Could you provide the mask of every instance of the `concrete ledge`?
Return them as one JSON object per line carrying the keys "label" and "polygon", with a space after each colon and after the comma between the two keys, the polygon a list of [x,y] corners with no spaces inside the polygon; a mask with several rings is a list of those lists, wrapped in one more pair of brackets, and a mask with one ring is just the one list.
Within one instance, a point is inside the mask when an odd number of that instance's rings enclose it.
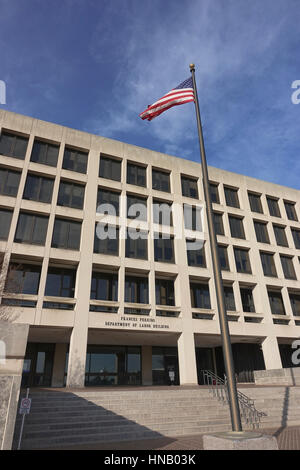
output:
{"label": "concrete ledge", "polygon": [[296,367],[294,368],[288,368],[278,369],[264,370],[254,371],[255,384],[258,385],[300,385],[300,367]]}
{"label": "concrete ledge", "polygon": [[254,432],[221,432],[203,436],[203,446],[204,450],[278,450],[278,446],[277,441],[275,437]]}

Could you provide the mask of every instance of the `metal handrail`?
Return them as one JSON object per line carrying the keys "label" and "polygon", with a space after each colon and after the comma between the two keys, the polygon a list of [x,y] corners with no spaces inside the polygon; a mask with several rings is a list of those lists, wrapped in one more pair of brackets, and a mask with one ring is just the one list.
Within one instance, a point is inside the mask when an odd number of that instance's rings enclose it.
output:
{"label": "metal handrail", "polygon": [[[266,415],[266,413],[257,410],[254,405],[254,400],[250,398],[241,392],[237,390],[238,400],[240,408],[241,417],[246,424],[250,424],[254,429],[259,427],[261,417]],[[204,384],[209,386],[210,391],[214,394],[212,395],[224,403],[229,403],[228,391],[227,384],[226,375],[224,380],[209,370],[202,370]]]}

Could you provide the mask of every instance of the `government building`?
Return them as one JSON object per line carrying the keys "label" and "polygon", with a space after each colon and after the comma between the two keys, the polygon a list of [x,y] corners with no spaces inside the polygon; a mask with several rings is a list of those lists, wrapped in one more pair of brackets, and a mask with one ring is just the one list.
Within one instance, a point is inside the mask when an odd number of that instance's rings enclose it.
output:
{"label": "government building", "polygon": [[[22,387],[63,387],[168,385],[173,372],[175,385],[202,384],[201,371],[207,369],[223,377],[224,369],[210,246],[205,211],[201,237],[195,228],[196,210],[204,204],[201,164],[6,111],[0,109],[0,253],[3,260],[0,314],[13,317],[13,321],[30,325],[22,379]],[[292,343],[300,337],[300,191],[215,168],[208,167],[225,296],[236,373],[238,382],[252,382],[254,371],[294,367]],[[136,222],[130,209],[136,203],[146,208],[139,226],[140,237],[130,237]],[[153,207],[164,204],[172,215],[166,222]],[[116,236],[103,238],[98,236],[102,227]],[[100,212],[104,204],[114,208],[113,214]],[[188,244],[201,239],[198,249],[188,250]],[[184,208],[189,208],[192,214],[190,223],[184,216]],[[182,228],[182,237],[175,234],[179,224]]]}

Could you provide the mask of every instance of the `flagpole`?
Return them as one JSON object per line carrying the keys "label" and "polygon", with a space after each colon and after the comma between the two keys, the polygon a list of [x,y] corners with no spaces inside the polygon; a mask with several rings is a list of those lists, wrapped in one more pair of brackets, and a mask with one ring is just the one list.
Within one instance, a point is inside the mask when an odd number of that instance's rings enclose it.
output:
{"label": "flagpole", "polygon": [[241,432],[242,427],[238,399],[231,343],[225,303],[219,256],[213,216],[207,165],[201,120],[195,77],[195,65],[190,63],[190,69],[192,76],[195,99],[195,106],[199,139],[200,150],[202,171],[203,177],[204,193],[207,210],[207,215],[213,266],[218,307],[220,328],[222,341],[223,355],[226,373],[231,417],[232,431]]}

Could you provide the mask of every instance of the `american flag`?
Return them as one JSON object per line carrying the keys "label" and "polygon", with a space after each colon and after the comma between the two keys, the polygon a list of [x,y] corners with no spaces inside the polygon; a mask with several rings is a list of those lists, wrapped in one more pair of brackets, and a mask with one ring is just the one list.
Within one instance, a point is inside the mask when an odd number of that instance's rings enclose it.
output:
{"label": "american flag", "polygon": [[192,77],[190,77],[166,94],[161,98],[153,104],[148,106],[148,108],[139,115],[141,119],[150,121],[154,118],[162,113],[171,107],[194,101],[194,92],[193,88]]}

